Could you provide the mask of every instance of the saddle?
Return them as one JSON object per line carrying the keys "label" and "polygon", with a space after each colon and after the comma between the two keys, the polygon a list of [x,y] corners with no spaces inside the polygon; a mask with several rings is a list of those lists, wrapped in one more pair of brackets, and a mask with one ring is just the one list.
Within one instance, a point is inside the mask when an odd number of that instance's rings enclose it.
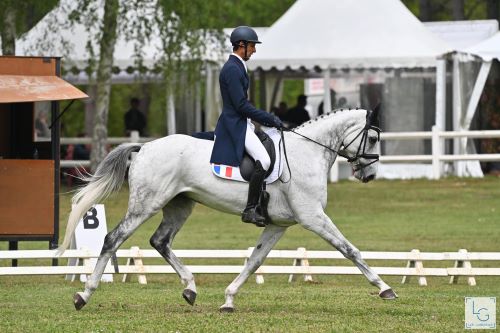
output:
{"label": "saddle", "polygon": [[[276,158],[276,154],[275,147],[274,143],[270,136],[264,132],[259,130],[260,131],[255,131],[255,133],[265,148],[270,158],[271,162],[270,166],[265,176],[266,178],[272,173],[274,166]],[[244,156],[239,168],[240,169],[240,173],[243,179],[249,182],[255,167],[255,162],[253,158],[249,154],[245,152]]]}
{"label": "saddle", "polygon": [[[271,163],[269,168],[265,175],[267,185],[277,180],[283,171],[283,165],[284,161],[282,159],[277,162],[277,152],[280,148],[280,132],[273,128],[268,128],[264,131],[257,131],[255,132],[257,136],[262,143],[268,153]],[[255,167],[255,162],[252,157],[245,152],[243,159],[239,167],[211,163],[211,168],[214,175],[221,178],[243,182],[249,182],[250,179]],[[192,134],[194,138],[214,141],[214,132],[197,132]]]}
{"label": "saddle", "polygon": [[[249,182],[255,168],[255,161],[250,155],[245,152],[243,159],[239,167],[235,167],[216,164],[211,164],[212,171],[216,176],[227,179],[245,182]],[[280,175],[283,169],[279,168],[275,171],[276,155],[276,151],[281,143],[279,133],[276,129],[271,128],[266,131],[255,131],[255,133],[265,148],[270,158],[271,164],[265,176],[268,184],[276,180]],[[264,182],[263,187],[257,208],[260,214],[266,218],[266,224],[272,223],[267,210],[270,196],[266,189],[266,182]],[[214,140],[214,132],[198,132],[191,135],[197,139]]]}

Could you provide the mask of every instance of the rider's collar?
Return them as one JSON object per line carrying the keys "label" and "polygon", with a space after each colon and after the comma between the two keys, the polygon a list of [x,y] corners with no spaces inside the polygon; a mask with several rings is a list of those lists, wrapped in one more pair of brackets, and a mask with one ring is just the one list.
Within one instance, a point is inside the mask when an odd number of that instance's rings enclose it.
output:
{"label": "rider's collar", "polygon": [[239,59],[242,63],[244,67],[246,72],[248,72],[248,71],[245,61],[237,54],[233,52],[232,55],[233,55]]}

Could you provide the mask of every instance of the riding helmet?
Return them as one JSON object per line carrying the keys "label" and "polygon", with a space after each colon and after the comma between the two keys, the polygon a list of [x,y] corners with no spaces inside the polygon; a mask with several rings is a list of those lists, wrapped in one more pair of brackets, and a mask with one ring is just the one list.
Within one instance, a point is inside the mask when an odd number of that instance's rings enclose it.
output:
{"label": "riding helmet", "polygon": [[239,26],[233,30],[230,36],[230,40],[232,45],[237,45],[240,41],[258,43],[262,43],[258,40],[258,36],[254,29],[250,27],[246,26]]}

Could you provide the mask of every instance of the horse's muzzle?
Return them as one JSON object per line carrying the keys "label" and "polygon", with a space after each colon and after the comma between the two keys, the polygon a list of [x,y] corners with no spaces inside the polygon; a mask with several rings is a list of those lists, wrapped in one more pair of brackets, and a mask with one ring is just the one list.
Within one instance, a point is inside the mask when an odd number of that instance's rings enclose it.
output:
{"label": "horse's muzzle", "polygon": [[368,175],[370,176],[363,177],[362,180],[363,183],[366,183],[374,179],[375,179],[375,175]]}

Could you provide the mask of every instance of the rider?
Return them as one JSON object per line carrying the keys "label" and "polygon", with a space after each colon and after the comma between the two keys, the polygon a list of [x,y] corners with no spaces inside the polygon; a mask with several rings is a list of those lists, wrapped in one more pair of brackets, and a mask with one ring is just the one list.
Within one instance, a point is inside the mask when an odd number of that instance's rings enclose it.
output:
{"label": "rider", "polygon": [[247,26],[239,26],[231,33],[230,40],[233,47],[233,52],[221,70],[219,78],[220,89],[223,102],[223,108],[215,129],[215,140],[210,162],[233,166],[240,166],[245,150],[255,161],[255,168],[249,183],[249,187],[247,205],[242,215],[243,222],[256,224],[258,226],[264,226],[265,219],[256,209],[258,205],[266,172],[270,166],[270,158],[266,150],[254,132],[255,128],[251,119],[265,126],[282,127],[282,123],[279,118],[267,112],[255,108],[248,100],[247,92],[249,85],[246,63],[256,51],[255,45],[260,42],[256,33],[253,29]]}

